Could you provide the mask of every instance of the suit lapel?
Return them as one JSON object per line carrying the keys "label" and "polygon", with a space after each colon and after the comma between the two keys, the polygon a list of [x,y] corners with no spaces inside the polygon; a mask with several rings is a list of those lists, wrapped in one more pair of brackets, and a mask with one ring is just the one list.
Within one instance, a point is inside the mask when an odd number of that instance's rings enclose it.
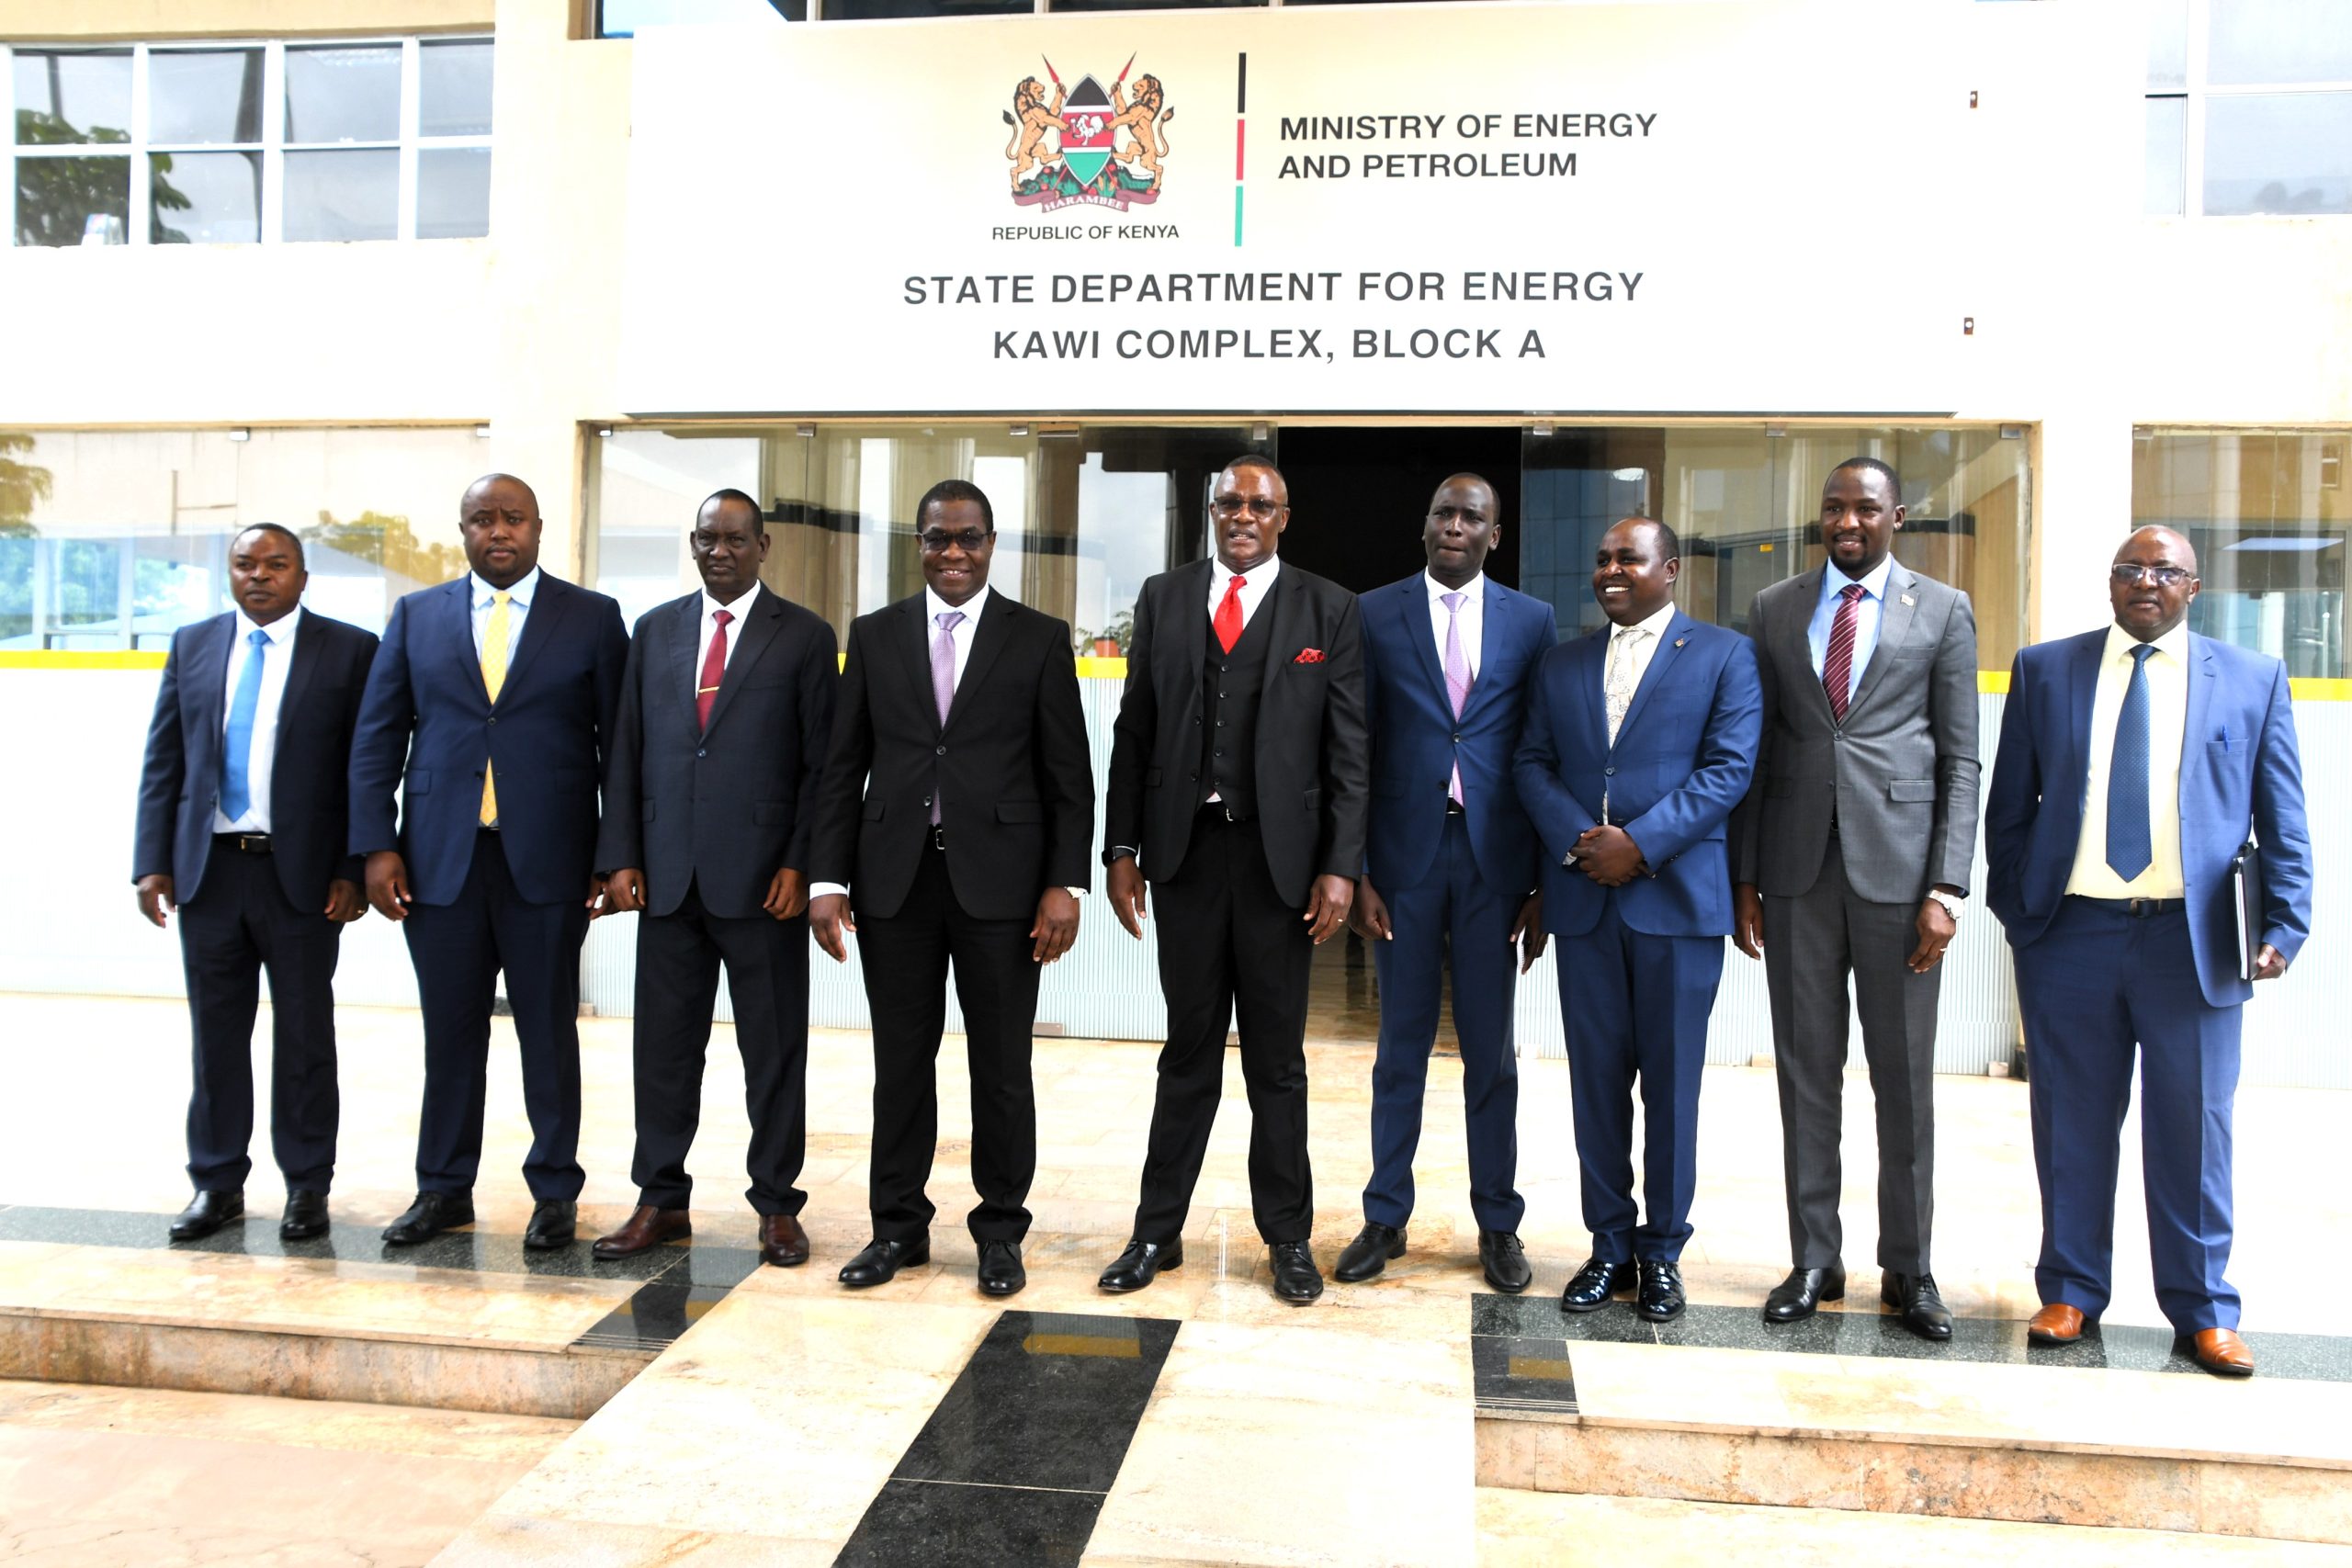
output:
{"label": "suit lapel", "polygon": [[[755,608],[743,620],[730,657],[727,660],[706,733],[715,729],[725,715],[736,692],[749,680],[749,672],[777,636],[785,617],[782,603],[772,591],[763,588],[754,600]],[[700,637],[700,599],[691,602],[693,618],[687,641],[689,646]],[[699,696],[699,672],[694,677]],[[695,662],[690,650],[689,663]]]}
{"label": "suit lapel", "polygon": [[2071,777],[2074,786],[2067,795],[2078,818],[2088,784],[2096,688],[2107,638],[2104,632],[2085,639],[2068,663],[2068,733],[2079,753],[2071,761]]}
{"label": "suit lapel", "polygon": [[1508,646],[1508,635],[1515,612],[1507,601],[1507,591],[1488,578],[1482,597],[1481,649],[1476,668],[1462,716],[1465,722],[1500,683],[1487,678],[1493,670],[1498,650]]}
{"label": "suit lapel", "polygon": [[1891,566],[1882,604],[1878,637],[1871,658],[1848,705],[1848,719],[1871,697],[1887,666],[1887,654],[1905,645],[1917,615],[1917,577],[1898,563]]}
{"label": "suit lapel", "polygon": [[[1268,624],[1269,637],[1265,665],[1261,674],[1261,704],[1279,671],[1295,653],[1305,646],[1299,624],[1307,608],[1303,596],[1295,592],[1291,571],[1278,573],[1258,615],[1272,617]],[[1268,726],[1260,724],[1259,741],[1261,751],[1266,743]]]}
{"label": "suit lapel", "polygon": [[669,619],[665,633],[672,638],[673,647],[658,656],[667,660],[673,689],[684,702],[687,712],[694,712],[699,696],[699,660],[696,644],[699,640],[701,603],[699,593],[677,602],[674,615]]}
{"label": "suit lapel", "polygon": [[1608,748],[1604,685],[1608,636],[1605,632],[1586,634],[1570,645],[1573,655],[1568,667],[1574,706],[1572,716],[1581,738],[1592,743],[1595,750]]}
{"label": "suit lapel", "polygon": [[1183,662],[1178,674],[1183,689],[1193,690],[1196,701],[1200,698],[1199,681],[1205,665],[1208,628],[1207,594],[1217,568],[1213,558],[1185,570],[1174,579],[1178,601],[1174,610],[1181,633],[1175,645]]}
{"label": "suit lapel", "polygon": [[1011,636],[1010,622],[1014,613],[1013,604],[1000,592],[991,591],[972,631],[972,643],[962,676],[956,681],[947,718],[942,728],[944,733],[969,705],[969,695],[981,682]]}
{"label": "suit lapel", "polygon": [[279,732],[282,737],[288,717],[298,712],[300,702],[312,681],[324,653],[323,645],[326,639],[317,617],[303,611],[296,623],[295,645],[279,704]]}
{"label": "suit lapel", "polygon": [[465,672],[461,680],[469,683],[471,691],[488,706],[490,700],[481,671],[480,652],[475,644],[472,629],[472,580],[469,573],[443,587],[439,602],[440,613],[452,618],[455,626],[444,641]]}
{"label": "suit lapel", "polygon": [[570,585],[542,572],[538,588],[526,615],[521,645],[511,660],[502,692],[515,685],[536,660],[537,652],[547,645],[572,599]]}
{"label": "suit lapel", "polygon": [[187,727],[190,776],[210,775],[212,783],[219,783],[225,715],[227,663],[235,640],[236,615],[233,611],[219,617],[204,628],[191,645],[186,705],[197,721]]}
{"label": "suit lapel", "polygon": [[1688,640],[1693,623],[1688,615],[1678,609],[1665,629],[1659,645],[1654,651],[1619,728],[1620,740],[1636,724],[1653,693],[1671,678],[1671,667]]}
{"label": "suit lapel", "polygon": [[2188,637],[2188,656],[2186,662],[2186,699],[2182,749],[2177,770],[2177,807],[2180,822],[2191,820],[2186,794],[2195,772],[2188,764],[2199,737],[2211,734],[2210,713],[2216,676],[2211,647],[2206,639],[2191,632]]}
{"label": "suit lapel", "polygon": [[914,692],[919,712],[925,716],[936,734],[941,727],[930,675],[932,627],[928,619],[926,596],[921,592],[893,606],[903,619],[904,629],[897,638],[905,658],[905,669]]}
{"label": "suit lapel", "polygon": [[1433,637],[1433,626],[1424,578],[1417,577],[1404,586],[1397,601],[1403,636],[1416,650],[1416,660],[1435,694],[1441,712],[1452,716],[1451,699]]}
{"label": "suit lapel", "polygon": [[1824,682],[1818,671],[1814,671],[1809,636],[1811,619],[1818,606],[1823,580],[1828,569],[1825,567],[1811,569],[1794,580],[1804,587],[1794,596],[1801,612],[1791,617],[1779,634],[1780,652],[1784,659],[1783,668],[1792,668],[1801,675],[1798,684],[1809,692],[1809,696],[1797,698],[1815,709],[1815,716],[1825,728],[1837,728],[1838,721],[1829,705]]}

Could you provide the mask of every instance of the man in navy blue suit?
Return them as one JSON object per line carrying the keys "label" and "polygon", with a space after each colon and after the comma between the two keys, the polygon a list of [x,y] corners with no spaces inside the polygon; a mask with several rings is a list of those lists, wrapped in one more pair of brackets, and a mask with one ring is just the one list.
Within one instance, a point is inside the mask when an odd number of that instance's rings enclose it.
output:
{"label": "man in navy blue suit", "polygon": [[1514,949],[1523,971],[1544,949],[1534,837],[1510,778],[1528,675],[1558,640],[1551,606],[1487,580],[1482,565],[1502,534],[1496,494],[1486,479],[1467,473],[1451,476],[1433,493],[1423,526],[1426,570],[1360,597],[1374,764],[1364,874],[1359,880],[1350,923],[1372,943],[1382,1003],[1372,1112],[1374,1170],[1363,1197],[1366,1224],[1340,1256],[1334,1273],[1343,1283],[1370,1280],[1406,1250],[1428,1063],[1438,1029],[1443,977],[1451,970],[1453,1016],[1461,1050],[1472,1200],[1484,1276],[1498,1290],[1517,1294],[1532,1278],[1517,1234],[1525,1204],[1515,1185],[1518,1085],[1513,1039]]}
{"label": "man in navy blue suit", "polygon": [[[1697,1116],[1707,1032],[1733,917],[1725,824],[1749,786],[1761,731],[1762,700],[1755,647],[1742,635],[1697,622],[1673,605],[1679,543],[1666,524],[1632,516],[1611,526],[1598,547],[1592,590],[1611,626],[1557,648],[1544,659],[1533,683],[1515,770],[1520,795],[1544,843],[1544,925],[1561,940],[1556,958],[1585,1216],[1594,1249],[1563,1292],[1564,1311],[1592,1312],[1632,1287],[1642,1317],[1666,1322],[1685,1309],[1678,1260],[1690,1234]],[[1633,1089],[1637,1077],[1644,1104],[1644,1221],[1637,1224],[1632,1161]]]}
{"label": "man in navy blue suit", "polygon": [[[2288,677],[2279,660],[2188,632],[2184,618],[2200,586],[2190,542],[2167,528],[2135,531],[2115,556],[2109,587],[2116,618],[2109,627],[2022,649],[2015,660],[1985,815],[1989,899],[2011,942],[2030,1060],[2031,1122],[2045,1231],[2035,1279],[2043,1305],[2029,1325],[2031,1344],[2071,1344],[2109,1303],[2120,1136],[2137,1057],[2142,1083],[2144,1181],[2158,1304],[2204,1368],[2219,1376],[2251,1376],[2254,1359],[2236,1333],[2241,1299],[2223,1276],[2232,1246],[2232,1109],[2240,1064],[2241,1010],[2256,981],[2282,976],[2308,934],[2312,874]],[[2260,846],[2252,919],[2242,941],[2233,860],[2250,839]]]}
{"label": "man in navy blue suit", "polygon": [[197,1240],[242,1217],[254,1109],[251,1043],[262,971],[269,974],[273,1022],[271,1124],[273,1152],[288,1190],[280,1237],[306,1241],[325,1234],[339,1117],[333,986],[343,925],[364,916],[358,861],[345,855],[345,773],[359,698],[378,641],[370,632],[303,610],[304,555],[299,537],[275,523],[244,528],[229,542],[228,576],[234,610],[175,631],[153,715],[139,798],[133,871],[141,914],[160,928],[176,907],[193,1029],[195,1085],[186,1128],[194,1199],[169,1228],[173,1240]]}
{"label": "man in navy blue suit", "polygon": [[[473,1219],[471,1191],[480,1159],[491,1019],[499,973],[503,970],[520,1048],[526,1106],[534,1138],[523,1172],[536,1203],[524,1245],[545,1250],[571,1243],[583,1174],[576,1159],[581,1102],[577,1027],[579,950],[603,889],[594,861],[600,783],[612,742],[628,644],[616,603],[539,570],[540,513],[531,488],[511,475],[488,475],[466,491],[460,531],[471,570],[463,579],[407,595],[396,604],[367,685],[350,765],[351,852],[365,855],[368,898],[385,918],[402,923],[418,978],[425,1036],[425,1084],[420,1120],[415,1201],[383,1235],[392,1246],[411,1246]],[[396,827],[394,790],[405,786]]]}

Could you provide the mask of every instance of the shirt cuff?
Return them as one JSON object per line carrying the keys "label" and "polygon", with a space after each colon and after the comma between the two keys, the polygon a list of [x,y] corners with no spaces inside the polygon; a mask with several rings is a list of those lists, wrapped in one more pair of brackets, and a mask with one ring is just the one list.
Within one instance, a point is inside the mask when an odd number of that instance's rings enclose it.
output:
{"label": "shirt cuff", "polygon": [[844,885],[829,882],[820,882],[811,885],[808,895],[811,901],[820,897],[834,896],[848,897],[849,888]]}

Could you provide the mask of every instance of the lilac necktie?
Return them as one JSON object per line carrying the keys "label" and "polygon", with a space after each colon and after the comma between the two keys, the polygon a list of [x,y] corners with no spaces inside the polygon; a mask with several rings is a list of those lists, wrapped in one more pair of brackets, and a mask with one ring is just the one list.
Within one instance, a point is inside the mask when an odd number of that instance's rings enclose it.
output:
{"label": "lilac necktie", "polygon": [[[1458,610],[1466,594],[1458,591],[1441,594],[1441,600],[1448,613],[1444,649],[1443,672],[1453,716],[1458,720],[1464,709],[1471,687],[1472,678],[1458,625]],[[1455,805],[1465,805],[1457,761],[1453,767],[1449,790],[1450,798]]]}
{"label": "lilac necktie", "polygon": [[[967,618],[962,611],[948,611],[933,616],[938,628],[931,652],[932,682],[939,722],[944,728],[951,709],[955,692],[955,648],[952,631]],[[940,800],[942,792],[934,787],[930,819],[934,826],[941,822]]]}

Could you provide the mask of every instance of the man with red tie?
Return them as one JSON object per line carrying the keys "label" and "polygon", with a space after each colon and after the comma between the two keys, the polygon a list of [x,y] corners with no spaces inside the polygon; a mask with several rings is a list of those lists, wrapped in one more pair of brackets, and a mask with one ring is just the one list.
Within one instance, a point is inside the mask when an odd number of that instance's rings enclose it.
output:
{"label": "man with red tie", "polygon": [[637,1210],[623,1226],[594,1244],[598,1259],[620,1258],[689,1233],[692,1183],[684,1164],[698,1122],[704,1063],[722,962],[728,977],[751,1126],[747,1160],[763,1261],[786,1268],[806,1261],[809,1245],[797,1217],[807,1198],[795,1185],[805,1153],[808,950],[806,872],[815,790],[831,729],[836,673],[836,637],[822,618],[763,588],[758,574],[770,547],[759,504],[741,491],[720,490],[701,506],[688,542],[704,589],[650,612],[638,622],[621,692],[596,863],[616,867],[606,881],[611,912],[638,910],[638,1007],[634,1033]]}

